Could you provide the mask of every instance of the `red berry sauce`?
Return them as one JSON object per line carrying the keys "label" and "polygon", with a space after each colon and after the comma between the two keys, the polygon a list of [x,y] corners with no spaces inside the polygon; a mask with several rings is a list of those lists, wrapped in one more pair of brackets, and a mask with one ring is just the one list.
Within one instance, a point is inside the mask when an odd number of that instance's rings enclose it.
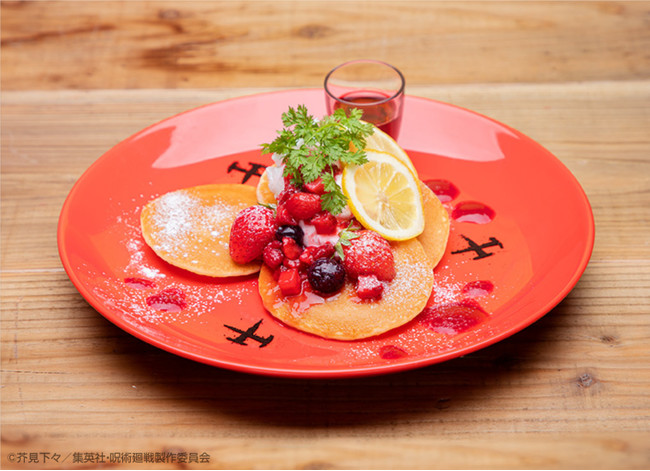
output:
{"label": "red berry sauce", "polygon": [[162,312],[178,312],[187,307],[186,296],[184,292],[181,289],[172,287],[163,290],[155,295],[149,296],[146,300],[147,305]]}
{"label": "red berry sauce", "polygon": [[460,193],[459,189],[452,183],[446,180],[432,179],[424,182],[426,186],[430,188],[433,192],[439,199],[443,203],[451,201],[458,197]]}
{"label": "red berry sauce", "polygon": [[482,203],[473,201],[465,201],[457,204],[452,211],[451,215],[453,219],[459,222],[466,222],[478,224],[485,224],[491,222],[494,218],[496,214],[494,210],[488,206]]}
{"label": "red berry sauce", "polygon": [[124,282],[128,287],[138,289],[151,289],[156,287],[156,284],[152,281],[147,279],[135,277],[129,277],[124,279]]}
{"label": "red berry sauce", "polygon": [[428,328],[438,333],[454,335],[468,331],[483,322],[488,318],[488,314],[473,300],[467,299],[461,301],[429,307],[425,308],[419,318],[420,322]]}
{"label": "red berry sauce", "polygon": [[408,356],[408,353],[404,350],[393,345],[385,345],[380,348],[379,353],[380,357],[385,360],[390,360],[404,358]]}
{"label": "red berry sauce", "polygon": [[494,287],[493,283],[487,280],[478,280],[467,283],[462,289],[461,293],[467,297],[474,298],[489,295],[493,291]]}

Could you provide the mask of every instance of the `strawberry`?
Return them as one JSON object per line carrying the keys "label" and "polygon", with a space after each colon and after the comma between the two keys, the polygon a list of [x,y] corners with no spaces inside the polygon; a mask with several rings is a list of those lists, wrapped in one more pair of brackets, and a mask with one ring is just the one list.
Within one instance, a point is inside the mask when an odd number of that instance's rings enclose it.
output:
{"label": "strawberry", "polygon": [[331,235],[335,233],[337,228],[338,223],[336,217],[330,213],[326,211],[322,211],[315,216],[309,221],[315,228],[318,234],[327,235]]}
{"label": "strawberry", "polygon": [[281,272],[277,281],[283,295],[286,296],[291,296],[296,295],[300,293],[302,288],[302,280],[298,268],[290,268]]}
{"label": "strawberry", "polygon": [[282,242],[282,250],[285,256],[286,257],[291,260],[295,260],[298,259],[302,251],[302,249],[294,239],[290,237],[283,237]]}
{"label": "strawberry", "polygon": [[277,204],[276,213],[276,221],[279,226],[285,225],[289,225],[293,226],[297,225],[297,221],[290,215],[286,206],[286,203],[281,202]]}
{"label": "strawberry", "polygon": [[291,216],[297,220],[307,220],[311,218],[321,211],[321,205],[320,196],[316,194],[303,192],[298,192],[290,195],[286,200],[285,204],[287,210]]}
{"label": "strawberry", "polygon": [[300,255],[299,259],[303,267],[309,266],[315,261],[320,258],[330,257],[335,254],[335,249],[334,245],[327,241],[325,244],[318,246],[312,246],[306,247]]}
{"label": "strawberry", "polygon": [[272,209],[257,205],[246,208],[239,212],[232,225],[230,233],[229,251],[234,262],[243,264],[248,263],[261,258],[266,245],[275,239],[275,232],[277,228],[277,224]]}
{"label": "strawberry", "polygon": [[307,192],[319,195],[321,195],[325,193],[324,183],[323,182],[322,177],[319,177],[314,180],[310,182],[304,183],[303,187]]}
{"label": "strawberry", "polygon": [[375,275],[379,281],[391,281],[395,276],[395,268],[393,252],[389,242],[377,233],[370,230],[363,230],[358,232],[358,237],[351,239],[349,245],[343,246],[344,260],[344,266],[349,276],[354,279],[366,275]]}
{"label": "strawberry", "polygon": [[384,287],[382,283],[377,278],[375,275],[362,275],[358,277],[356,288],[356,292],[358,297],[365,300],[368,299],[380,299],[382,295]]}

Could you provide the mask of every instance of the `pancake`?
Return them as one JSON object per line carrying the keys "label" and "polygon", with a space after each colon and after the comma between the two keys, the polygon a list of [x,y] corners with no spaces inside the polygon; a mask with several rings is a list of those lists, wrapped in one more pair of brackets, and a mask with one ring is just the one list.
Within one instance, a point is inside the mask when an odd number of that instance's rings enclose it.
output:
{"label": "pancake", "polygon": [[265,266],[261,268],[259,279],[259,290],[264,306],[272,315],[286,324],[299,330],[327,338],[342,340],[355,340],[378,335],[405,324],[419,314],[425,306],[433,288],[434,280],[433,271],[429,265],[422,244],[416,239],[391,243],[395,259],[396,277],[386,285],[381,299],[376,301],[362,301],[356,295],[354,284],[347,280],[342,292],[325,299],[310,292],[290,297],[283,296],[270,270]]}
{"label": "pancake", "polygon": [[[439,262],[444,254],[447,244],[450,227],[450,222],[448,213],[432,190],[420,181],[420,187],[423,204],[425,223],[424,231],[417,238],[423,246],[431,267],[434,268]],[[268,176],[265,170],[259,181],[256,190],[257,199],[260,204],[273,204],[276,202],[273,194],[268,187]]]}
{"label": "pancake", "polygon": [[433,191],[428,187],[424,183],[420,182],[420,187],[423,204],[425,223],[425,227],[423,233],[416,238],[423,246],[432,269],[436,267],[444,254],[447,244],[450,228],[450,223],[449,214]]}
{"label": "pancake", "polygon": [[256,204],[256,188],[248,185],[234,184],[213,184],[177,190],[167,193],[148,203],[141,212],[141,227],[143,236],[146,242],[159,257],[171,264],[197,274],[213,277],[239,276],[255,273],[260,269],[261,263],[236,264],[229,255],[229,245],[230,229],[237,214],[243,209]]}

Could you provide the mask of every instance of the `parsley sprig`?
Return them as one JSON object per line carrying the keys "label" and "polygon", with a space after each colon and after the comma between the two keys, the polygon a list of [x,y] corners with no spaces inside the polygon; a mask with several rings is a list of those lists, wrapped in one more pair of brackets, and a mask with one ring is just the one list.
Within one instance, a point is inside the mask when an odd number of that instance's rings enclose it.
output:
{"label": "parsley sprig", "polygon": [[318,121],[308,112],[305,105],[300,105],[295,109],[291,107],[282,116],[284,129],[278,132],[278,136],[273,142],[261,145],[264,153],[274,153],[282,155],[285,166],[284,176],[291,176],[291,183],[299,187],[321,177],[324,185],[325,192],[321,197],[321,207],[335,215],[341,212],[347,201],[345,196],[335,180],[335,168],[339,163],[360,165],[367,162],[365,151],[365,137],[371,135],[373,131],[372,125],[361,121],[362,111],[357,109],[352,109],[347,113],[342,108]]}
{"label": "parsley sprig", "polygon": [[352,240],[359,237],[358,229],[351,221],[347,228],[340,231],[338,235],[339,239],[335,245],[335,250],[341,259],[345,259],[344,250],[343,246],[349,246]]}

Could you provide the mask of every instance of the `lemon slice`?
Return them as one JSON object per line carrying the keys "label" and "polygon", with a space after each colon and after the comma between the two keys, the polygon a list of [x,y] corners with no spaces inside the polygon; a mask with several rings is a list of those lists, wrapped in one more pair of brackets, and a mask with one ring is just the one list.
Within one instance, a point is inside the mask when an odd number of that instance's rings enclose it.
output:
{"label": "lemon slice", "polygon": [[395,140],[386,133],[374,126],[374,133],[366,138],[366,146],[364,150],[374,150],[382,152],[386,152],[391,154],[407,166],[416,177],[419,176],[407,153],[399,146]]}
{"label": "lemon slice", "polygon": [[368,162],[362,165],[349,165],[344,167],[342,178],[342,189],[348,200],[348,204],[353,214],[363,226],[377,232],[388,240],[407,240],[417,236],[423,232],[425,224],[422,199],[417,178],[407,165],[393,154],[366,149]]}

